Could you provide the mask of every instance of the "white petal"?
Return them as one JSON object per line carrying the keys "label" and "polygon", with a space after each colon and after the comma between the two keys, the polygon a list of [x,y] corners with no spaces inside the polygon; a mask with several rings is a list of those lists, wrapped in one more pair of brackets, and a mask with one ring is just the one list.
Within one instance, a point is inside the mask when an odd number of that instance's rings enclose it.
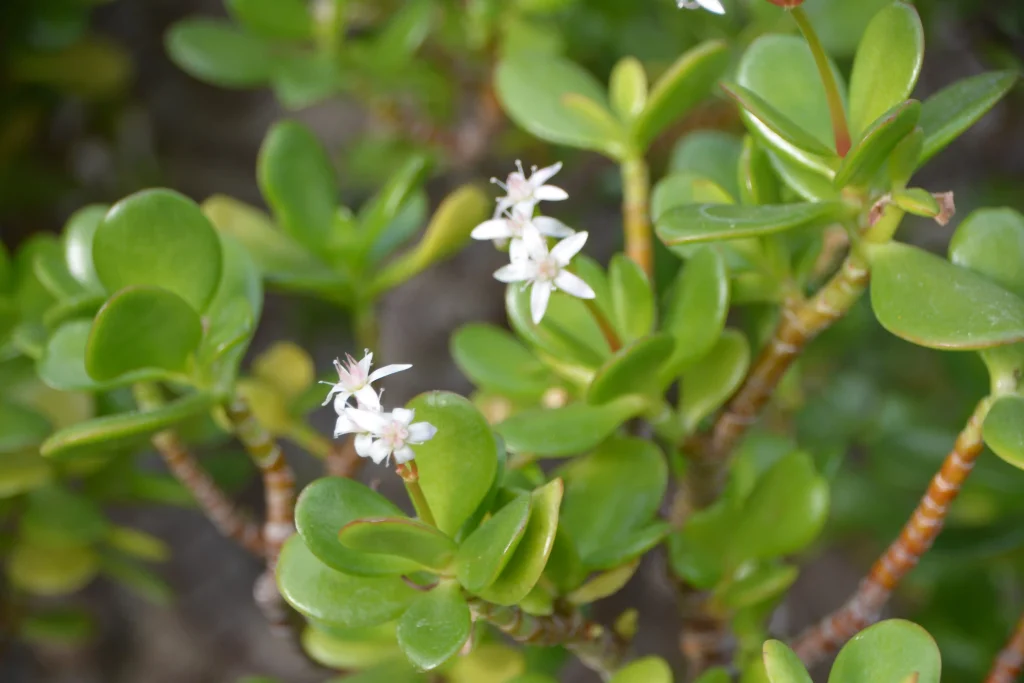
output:
{"label": "white petal", "polygon": [[494,272],[493,278],[506,283],[525,281],[534,279],[537,273],[536,264],[528,260],[520,260],[503,267]]}
{"label": "white petal", "polygon": [[347,408],[346,413],[347,417],[355,424],[363,430],[377,435],[388,424],[388,419],[385,414],[369,410],[352,408]]}
{"label": "white petal", "polygon": [[382,463],[392,453],[390,448],[383,440],[378,440],[373,443],[368,452],[369,457],[377,464]]}
{"label": "white petal", "polygon": [[554,283],[557,288],[573,296],[583,299],[592,299],[596,297],[595,293],[592,289],[584,280],[569,272],[563,270],[555,278]]}
{"label": "white petal", "polygon": [[414,410],[403,408],[396,408],[390,413],[393,419],[405,425],[409,425],[414,417]]}
{"label": "white petal", "polygon": [[364,377],[368,376],[370,369],[372,366],[373,353],[368,350],[364,352],[364,357],[360,360],[358,364],[363,376]]}
{"label": "white petal", "polygon": [[547,245],[544,238],[540,233],[538,229],[531,223],[523,226],[522,239],[530,258],[536,261],[543,261],[548,255]]}
{"label": "white petal", "polygon": [[352,394],[350,392],[342,390],[336,394],[334,402],[334,408],[337,414],[342,415],[347,406],[348,401]]}
{"label": "white petal", "polygon": [[368,383],[354,393],[359,408],[370,411],[381,412],[381,406],[378,394]]}
{"label": "white petal", "polygon": [[343,388],[338,384],[334,384],[327,382],[320,381],[320,383],[329,385],[332,387],[329,391],[322,405],[326,406],[338,392],[343,391]]}
{"label": "white petal", "polygon": [[408,443],[420,444],[430,440],[437,432],[437,428],[431,424],[426,422],[420,422],[409,425],[409,432]]}
{"label": "white petal", "polygon": [[575,231],[562,222],[554,218],[543,216],[538,216],[532,220],[533,225],[538,229],[541,234],[551,237],[558,238],[563,238],[573,235]]}
{"label": "white petal", "polygon": [[560,265],[567,265],[571,260],[583,247],[588,237],[588,232],[582,231],[574,234],[558,242],[551,250],[551,254]]}
{"label": "white petal", "polygon": [[403,464],[408,462],[414,459],[415,455],[414,451],[408,446],[404,446],[394,451],[394,455],[396,463]]}
{"label": "white petal", "polygon": [[725,9],[719,0],[697,0],[698,4],[707,10],[713,13],[722,15],[725,14]]}
{"label": "white petal", "polygon": [[552,283],[545,281],[538,281],[533,284],[530,303],[531,307],[531,313],[534,324],[539,324],[543,318],[547,308],[552,289]]}
{"label": "white petal", "polygon": [[561,162],[557,162],[550,166],[542,168],[532,172],[530,179],[530,183],[536,187],[539,187],[543,185],[561,170],[563,166]]}
{"label": "white petal", "polygon": [[483,222],[471,231],[471,238],[478,240],[505,239],[512,237],[514,234],[507,218],[498,218]]}
{"label": "white petal", "polygon": [[368,381],[373,382],[392,374],[410,369],[413,365],[409,364],[393,364],[391,365],[383,366],[369,375]]}
{"label": "white petal", "polygon": [[334,437],[336,438],[342,435],[362,431],[359,427],[352,422],[348,417],[343,414],[338,417],[334,432]]}
{"label": "white petal", "polygon": [[551,185],[544,185],[536,189],[533,196],[536,200],[551,201],[559,201],[567,199],[569,195],[564,189]]}
{"label": "white petal", "polygon": [[354,441],[355,450],[360,457],[369,457],[370,449],[372,447],[374,440],[370,434],[362,433],[355,436]]}
{"label": "white petal", "polygon": [[509,243],[509,258],[512,263],[529,259],[529,255],[525,246],[522,240],[514,237]]}

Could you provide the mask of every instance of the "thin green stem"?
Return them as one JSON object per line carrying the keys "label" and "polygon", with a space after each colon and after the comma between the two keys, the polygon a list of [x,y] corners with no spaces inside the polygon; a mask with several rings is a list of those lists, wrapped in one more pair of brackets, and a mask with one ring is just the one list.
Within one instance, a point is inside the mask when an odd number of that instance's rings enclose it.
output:
{"label": "thin green stem", "polygon": [[792,15],[808,44],[810,48],[821,77],[825,89],[835,140],[836,153],[841,157],[845,157],[851,146],[851,139],[841,94],[827,55],[819,39],[804,10],[800,7],[794,7],[792,11]]}
{"label": "thin green stem", "polygon": [[623,188],[623,204],[624,236],[627,256],[641,267],[649,279],[653,280],[654,254],[651,226],[649,218],[649,205],[650,183],[648,167],[642,156],[638,155],[629,157],[622,162],[621,169]]}
{"label": "thin green stem", "polygon": [[406,464],[401,464],[396,467],[396,472],[402,477],[408,494],[418,515],[423,522],[431,526],[436,526],[436,522],[419,482],[418,471],[415,462],[410,462]]}

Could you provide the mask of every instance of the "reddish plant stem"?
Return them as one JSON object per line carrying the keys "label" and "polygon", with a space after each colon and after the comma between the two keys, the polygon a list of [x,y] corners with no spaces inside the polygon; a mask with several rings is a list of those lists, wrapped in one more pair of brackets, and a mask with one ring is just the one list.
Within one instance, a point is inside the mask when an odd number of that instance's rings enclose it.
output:
{"label": "reddish plant stem", "polygon": [[983,448],[982,423],[991,403],[988,397],[979,403],[938,471],[932,478],[924,495],[899,535],[876,561],[856,592],[844,605],[798,637],[793,645],[794,651],[809,667],[837,649],[851,637],[877,619],[880,611],[902,579],[914,568],[941,532],[950,506],[957,496]]}
{"label": "reddish plant stem", "polygon": [[264,557],[265,549],[259,526],[238,510],[228,496],[218,486],[187,449],[175,431],[167,430],[155,434],[151,441],[174,477],[189,490],[199,507],[222,535],[235,541],[248,551],[260,557]]}
{"label": "reddish plant stem", "polygon": [[1024,616],[1022,616],[1017,625],[1015,630],[1010,639],[997,656],[986,678],[984,683],[1013,683],[1017,681],[1024,666]]}

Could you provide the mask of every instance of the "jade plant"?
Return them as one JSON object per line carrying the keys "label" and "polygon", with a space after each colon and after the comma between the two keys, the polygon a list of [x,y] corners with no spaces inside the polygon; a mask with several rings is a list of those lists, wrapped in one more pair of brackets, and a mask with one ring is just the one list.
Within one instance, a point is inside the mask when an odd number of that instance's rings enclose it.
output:
{"label": "jade plant", "polygon": [[[1016,83],[1017,73],[986,72],[949,85],[922,101],[912,98],[924,58],[924,29],[915,7],[903,2],[874,3],[846,69],[839,69],[819,34],[828,23],[811,0],[770,0],[780,6],[773,30],[735,41],[711,38],[683,52],[657,74],[640,57],[624,56],[610,68],[606,84],[562,53],[506,49],[484,80],[512,125],[540,141],[601,155],[620,172],[622,249],[603,264],[587,254],[598,226],[576,224],[562,179],[583,162],[583,153],[566,152],[566,163],[517,164],[489,195],[482,183],[469,183],[438,200],[424,188],[443,160],[412,150],[356,211],[342,204],[331,154],[303,124],[279,121],[266,134],[255,172],[268,212],[222,194],[198,203],[170,189],[143,190],[109,206],[85,206],[69,219],[60,238],[35,237],[9,258],[0,250],[0,494],[12,537],[3,557],[19,634],[30,641],[82,639],[90,616],[38,597],[70,595],[102,572],[155,599],[171,599],[161,580],[144,563],[160,562],[168,548],[143,532],[111,524],[103,509],[120,501],[196,505],[217,528],[266,564],[253,595],[273,628],[346,680],[548,683],[572,657],[612,683],[811,681],[807,669],[838,649],[828,680],[937,683],[940,648],[923,627],[901,619],[879,621],[892,595],[939,536],[974,465],[998,460],[1024,470],[1024,215],[1007,208],[981,208],[958,221],[945,258],[896,237],[908,213],[943,226],[954,220],[955,200],[949,189],[912,183],[916,171],[987,113]],[[773,621],[843,490],[836,473],[850,443],[910,427],[863,420],[846,434],[845,411],[801,395],[814,391],[811,368],[817,338],[846,317],[873,316],[888,334],[934,351],[974,351],[991,378],[955,439],[927,439],[932,469],[945,456],[901,530],[846,602],[803,633]],[[170,31],[167,47],[193,73],[229,87],[271,84],[286,103],[299,106],[338,92],[403,87],[428,75],[414,55],[421,46],[489,3],[408,3],[387,20],[356,2],[228,2],[241,27],[187,20]],[[429,391],[401,406],[384,390],[392,374],[417,370],[390,357],[382,366],[378,320],[381,296],[471,244],[490,241],[507,259],[477,296],[503,298],[508,326],[472,322],[454,331],[450,354],[474,388],[470,395]],[[353,338],[331,368],[318,368],[302,346],[282,341],[249,355],[268,287],[337,307],[352,321]],[[598,620],[592,607],[654,565],[670,582],[680,607],[680,658],[643,653],[642,613],[627,607],[609,621]],[[729,131],[692,130],[676,142],[665,171],[651,171],[660,142],[707,102],[728,103],[736,124]],[[258,518],[238,509],[231,492],[248,470],[263,479],[264,510]],[[1023,625],[995,660],[988,681],[1011,681],[1024,659]],[[288,460],[296,447],[323,459],[325,476],[297,483]],[[364,464],[376,478],[399,477],[408,499],[392,500],[356,477]],[[738,4],[680,0],[678,12],[698,21]],[[346,25],[363,15],[382,22],[348,45]],[[170,477],[140,468],[138,456],[156,450]],[[333,410],[331,436],[312,427],[311,416]],[[871,355],[855,344],[834,365]],[[753,18],[776,10],[757,0],[747,8]],[[870,518],[871,499],[852,514]]]}

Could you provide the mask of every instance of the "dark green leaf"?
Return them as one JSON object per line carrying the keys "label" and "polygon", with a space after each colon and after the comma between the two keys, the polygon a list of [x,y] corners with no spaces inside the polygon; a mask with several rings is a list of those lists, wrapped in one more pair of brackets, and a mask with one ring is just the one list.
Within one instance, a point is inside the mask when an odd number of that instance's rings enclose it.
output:
{"label": "dark green leaf", "polygon": [[522,538],[530,516],[532,499],[530,495],[519,495],[471,533],[460,546],[456,558],[456,575],[461,585],[471,592],[478,593],[495,581],[509,561]]}
{"label": "dark green leaf", "polygon": [[928,98],[922,106],[920,124],[926,134],[919,164],[923,164],[975,123],[986,113],[1013,87],[1018,77],[1017,71],[996,71],[977,75],[954,83]]}
{"label": "dark green leaf", "polygon": [[28,503],[20,523],[20,534],[32,544],[46,547],[83,546],[97,542],[109,533],[110,525],[97,504],[86,497],[58,487],[48,487],[31,492],[28,498]]}
{"label": "dark green leaf", "polygon": [[473,404],[465,398],[449,392],[429,392],[414,398],[407,407],[416,411],[416,421],[425,421],[437,428],[438,432],[430,441],[415,447],[420,485],[439,529],[449,535],[456,533],[463,523],[476,509],[491,488],[497,469],[497,445],[489,424]]}
{"label": "dark green leaf", "polygon": [[989,279],[970,270],[954,265],[939,257],[909,245],[892,243],[878,246],[871,252],[872,268],[871,303],[878,321],[893,334],[913,343],[931,348],[963,350],[985,348],[1024,341],[1024,300],[1003,289]]}
{"label": "dark green leaf", "polygon": [[439,586],[428,593],[417,598],[399,620],[396,632],[399,646],[413,664],[421,670],[433,670],[457,654],[470,635],[472,625],[470,611],[458,585],[454,583],[446,583]]}
{"label": "dark green leaf", "polygon": [[666,365],[668,380],[673,379],[688,362],[704,356],[713,347],[723,331],[729,306],[729,274],[720,251],[714,245],[701,247],[688,259],[670,293],[664,316],[663,329],[673,335],[676,343],[671,360]]}
{"label": "dark green leaf", "polygon": [[58,608],[31,614],[24,618],[19,626],[18,633],[19,637],[29,643],[45,646],[80,646],[94,637],[97,630],[95,620],[89,613],[76,608]]}
{"label": "dark green leaf", "polygon": [[641,149],[646,149],[658,134],[662,132],[668,125],[684,116],[692,107],[706,98],[714,84],[727,66],[729,57],[728,46],[722,41],[712,40],[700,44],[683,54],[654,84],[643,111],[633,124],[633,138]]}
{"label": "dark green leaf", "polygon": [[268,133],[261,148],[257,164],[259,184],[263,194],[283,230],[299,242],[315,252],[322,252],[329,246],[337,207],[337,183],[332,165],[322,145],[308,128],[299,122],[287,120],[275,124]]}
{"label": "dark green leaf", "polygon": [[663,388],[660,371],[672,353],[675,345],[673,338],[666,334],[659,334],[641,339],[615,353],[597,372],[587,391],[587,402],[596,405],[607,404],[622,397],[632,395],[653,395],[659,393]]}
{"label": "dark green leaf", "polygon": [[924,55],[924,30],[916,10],[911,5],[901,2],[894,2],[877,13],[868,25],[862,38],[855,58],[850,80],[849,101],[851,135],[856,138],[884,113],[910,96],[918,79]]}
{"label": "dark green leaf", "polygon": [[608,276],[612,307],[616,326],[625,341],[632,341],[650,333],[654,324],[655,312],[654,293],[650,282],[641,267],[622,253],[613,256],[609,265]]}
{"label": "dark green leaf", "polygon": [[165,289],[178,295],[198,312],[203,312],[215,292],[221,277],[222,258],[220,241],[213,227],[196,204],[186,197],[170,190],[155,189],[141,191],[122,200],[112,207],[96,231],[93,240],[93,259],[98,277],[108,291],[113,292],[132,285],[146,285]]}
{"label": "dark green leaf", "polygon": [[338,628],[363,628],[377,625],[397,618],[420,594],[397,577],[357,577],[338,572],[321,563],[306,546],[301,536],[295,534],[285,543],[280,556],[276,573],[277,581],[282,597],[302,615],[319,623]]}
{"label": "dark green leaf", "polygon": [[[530,289],[513,283],[507,287],[505,301],[510,325],[519,337],[550,357],[543,359],[557,372],[579,379],[579,375],[597,368],[611,353],[606,340],[593,316],[584,302],[561,292],[553,293],[546,313],[540,325],[533,324],[530,311]],[[565,366],[573,369],[568,372],[564,371]]]}
{"label": "dark green leaf", "polygon": [[723,332],[713,347],[694,364],[690,365],[681,376],[682,390],[679,411],[684,430],[688,433],[693,431],[703,419],[721,407],[742,383],[750,363],[750,350],[748,341],[742,333],[730,329]]}
{"label": "dark green leaf", "polygon": [[120,557],[111,555],[100,558],[100,571],[131,591],[157,605],[167,606],[173,601],[173,591],[167,582],[145,567],[133,561]]}
{"label": "dark green leaf", "polygon": [[843,210],[843,206],[836,202],[820,202],[757,206],[748,206],[713,204],[692,204],[670,210],[657,220],[656,230],[659,237],[668,245],[732,239],[743,237],[758,237],[806,226],[819,224],[837,217]]}
{"label": "dark green leaf", "polygon": [[402,512],[383,496],[354,480],[338,477],[324,477],[314,481],[303,490],[296,504],[295,521],[298,532],[311,552],[321,561],[333,569],[358,576],[386,576],[413,572],[420,568],[418,564],[403,558],[369,554],[352,550],[341,544],[338,539],[339,531],[348,524],[361,518],[399,516]]}
{"label": "dark green leaf", "polygon": [[531,409],[518,412],[495,427],[505,440],[510,451],[537,454],[547,456],[566,456],[583,452],[597,445],[617,430],[622,423],[643,411],[647,405],[644,399],[633,396],[628,396],[600,406],[581,404],[574,404],[558,409]]}
{"label": "dark green leaf", "polygon": [[338,537],[342,545],[358,552],[387,555],[406,558],[431,569],[444,570],[453,558],[456,548],[452,540],[434,528],[421,522],[403,517],[376,517],[356,520],[342,527]]}
{"label": "dark green leaf", "polygon": [[554,383],[554,378],[549,370],[534,355],[509,333],[495,326],[480,324],[470,324],[457,329],[450,342],[452,357],[463,373],[479,387],[516,397],[538,397]]}
{"label": "dark green leaf", "polygon": [[20,405],[0,400],[0,453],[7,453],[24,450],[37,446],[43,442],[52,430],[50,423],[44,416],[30,409]]}
{"label": "dark green leaf", "polygon": [[897,145],[915,130],[920,114],[920,103],[914,100],[909,100],[894,107],[872,123],[845,157],[836,174],[834,182],[838,189],[849,185],[867,186],[882,167]]}
{"label": "dark green leaf", "polygon": [[671,525],[666,522],[656,522],[648,526],[635,530],[619,541],[616,545],[603,548],[596,551],[588,557],[588,565],[594,570],[609,569],[641,556],[663,541],[671,530]]}
{"label": "dark green leaf", "polygon": [[245,88],[263,85],[269,80],[273,65],[273,57],[271,45],[257,36],[247,33],[225,21],[196,18],[184,20],[173,25],[166,35],[165,44],[169,57],[182,69],[200,79],[224,87]]}

